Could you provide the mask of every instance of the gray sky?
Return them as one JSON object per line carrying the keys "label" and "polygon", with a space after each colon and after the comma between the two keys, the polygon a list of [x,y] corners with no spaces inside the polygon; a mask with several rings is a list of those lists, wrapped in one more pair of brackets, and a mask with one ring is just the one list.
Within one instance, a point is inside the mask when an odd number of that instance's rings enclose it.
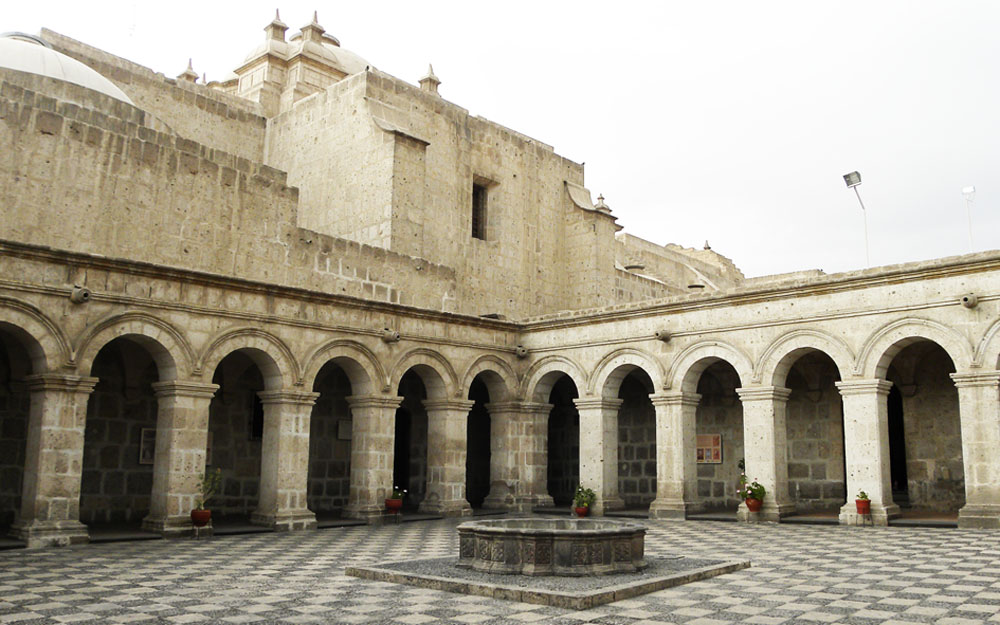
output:
{"label": "gray sky", "polygon": [[293,33],[319,10],[319,22],[344,45],[380,69],[415,84],[432,61],[445,98],[491,120],[548,143],[569,159],[585,162],[587,187],[604,196],[626,231],[656,242],[701,247],[706,239],[750,276],[817,268],[832,272],[865,267],[863,213],[841,175],[857,169],[862,175],[873,266],[970,252],[963,186],[976,185],[972,216],[974,251],[1000,248],[1000,79],[1000,3],[990,1],[688,2],[318,2],[76,2],[17,3],[4,8],[2,30],[38,31],[42,25],[174,77],[193,56],[195,70],[216,79],[235,68],[262,38],[276,6]]}

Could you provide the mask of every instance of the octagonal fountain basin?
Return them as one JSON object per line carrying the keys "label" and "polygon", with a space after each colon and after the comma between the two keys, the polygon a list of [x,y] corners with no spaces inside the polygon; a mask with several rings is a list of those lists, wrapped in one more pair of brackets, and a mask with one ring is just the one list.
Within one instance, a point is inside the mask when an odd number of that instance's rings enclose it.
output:
{"label": "octagonal fountain basin", "polygon": [[598,519],[532,519],[472,520],[459,525],[460,553],[458,566],[489,573],[504,574],[578,576],[635,572],[647,567],[644,558],[644,543],[645,527],[635,523]]}

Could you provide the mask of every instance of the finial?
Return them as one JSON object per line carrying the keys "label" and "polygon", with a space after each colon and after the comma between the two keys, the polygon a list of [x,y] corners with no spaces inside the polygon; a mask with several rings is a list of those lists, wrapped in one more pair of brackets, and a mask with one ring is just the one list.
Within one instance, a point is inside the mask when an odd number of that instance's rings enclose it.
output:
{"label": "finial", "polygon": [[192,59],[190,58],[186,70],[181,74],[177,76],[178,80],[186,81],[192,83],[196,83],[199,77],[199,76],[193,69]]}
{"label": "finial", "polygon": [[704,244],[704,248],[702,248],[706,250],[710,250],[712,249],[710,245],[708,240],[706,240]]}
{"label": "finial", "polygon": [[429,63],[427,74],[420,79],[419,83],[422,90],[437,94],[438,92],[438,87],[441,83],[440,79],[434,74],[432,64]]}
{"label": "finial", "polygon": [[187,70],[193,71],[193,67],[192,63],[193,59],[189,57],[189,61],[187,66]]}
{"label": "finial", "polygon": [[278,8],[276,8],[274,21],[281,21],[280,18],[280,13]]}
{"label": "finial", "polygon": [[605,199],[603,194],[599,194],[597,203],[595,205],[595,209],[605,212],[610,213],[611,211],[609,206],[605,203]]}
{"label": "finial", "polygon": [[318,10],[314,10],[313,22],[314,24],[318,24]]}

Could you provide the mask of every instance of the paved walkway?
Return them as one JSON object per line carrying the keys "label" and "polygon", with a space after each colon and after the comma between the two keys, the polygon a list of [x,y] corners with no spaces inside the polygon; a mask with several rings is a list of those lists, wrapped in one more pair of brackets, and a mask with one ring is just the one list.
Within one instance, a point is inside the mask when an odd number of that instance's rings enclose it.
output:
{"label": "paved walkway", "polygon": [[360,623],[488,625],[546,623],[567,625],[588,622],[610,625],[672,623],[719,625],[738,622],[758,625],[846,623],[856,625],[892,625],[925,623],[968,625],[1000,623],[1000,531],[911,528],[863,528],[650,521],[646,544],[648,553],[749,558],[754,563],[750,569],[582,612],[468,596],[362,580],[343,576],[344,565],[457,554],[455,519],[378,527],[354,527],[298,533],[221,537],[203,541],[185,540],[88,545],[61,549],[0,552],[0,623],[37,624],[78,623]]}

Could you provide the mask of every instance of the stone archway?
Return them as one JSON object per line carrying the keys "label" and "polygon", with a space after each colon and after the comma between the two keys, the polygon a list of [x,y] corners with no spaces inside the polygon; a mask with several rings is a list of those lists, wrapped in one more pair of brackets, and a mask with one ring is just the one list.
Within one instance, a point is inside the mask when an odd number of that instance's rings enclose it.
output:
{"label": "stone archway", "polygon": [[741,502],[736,494],[737,483],[744,468],[744,429],[742,404],[735,390],[741,386],[740,378],[735,368],[725,360],[716,360],[704,367],[697,379],[697,393],[700,398],[695,414],[695,447],[685,451],[693,456],[695,463],[694,490],[694,509],[700,511],[735,511]]}
{"label": "stone archway", "polygon": [[555,380],[551,385],[547,401],[551,406],[548,421],[548,439],[547,490],[556,506],[569,505],[580,482],[580,420],[579,413],[574,401],[579,396],[576,384],[568,375],[553,373]]}

